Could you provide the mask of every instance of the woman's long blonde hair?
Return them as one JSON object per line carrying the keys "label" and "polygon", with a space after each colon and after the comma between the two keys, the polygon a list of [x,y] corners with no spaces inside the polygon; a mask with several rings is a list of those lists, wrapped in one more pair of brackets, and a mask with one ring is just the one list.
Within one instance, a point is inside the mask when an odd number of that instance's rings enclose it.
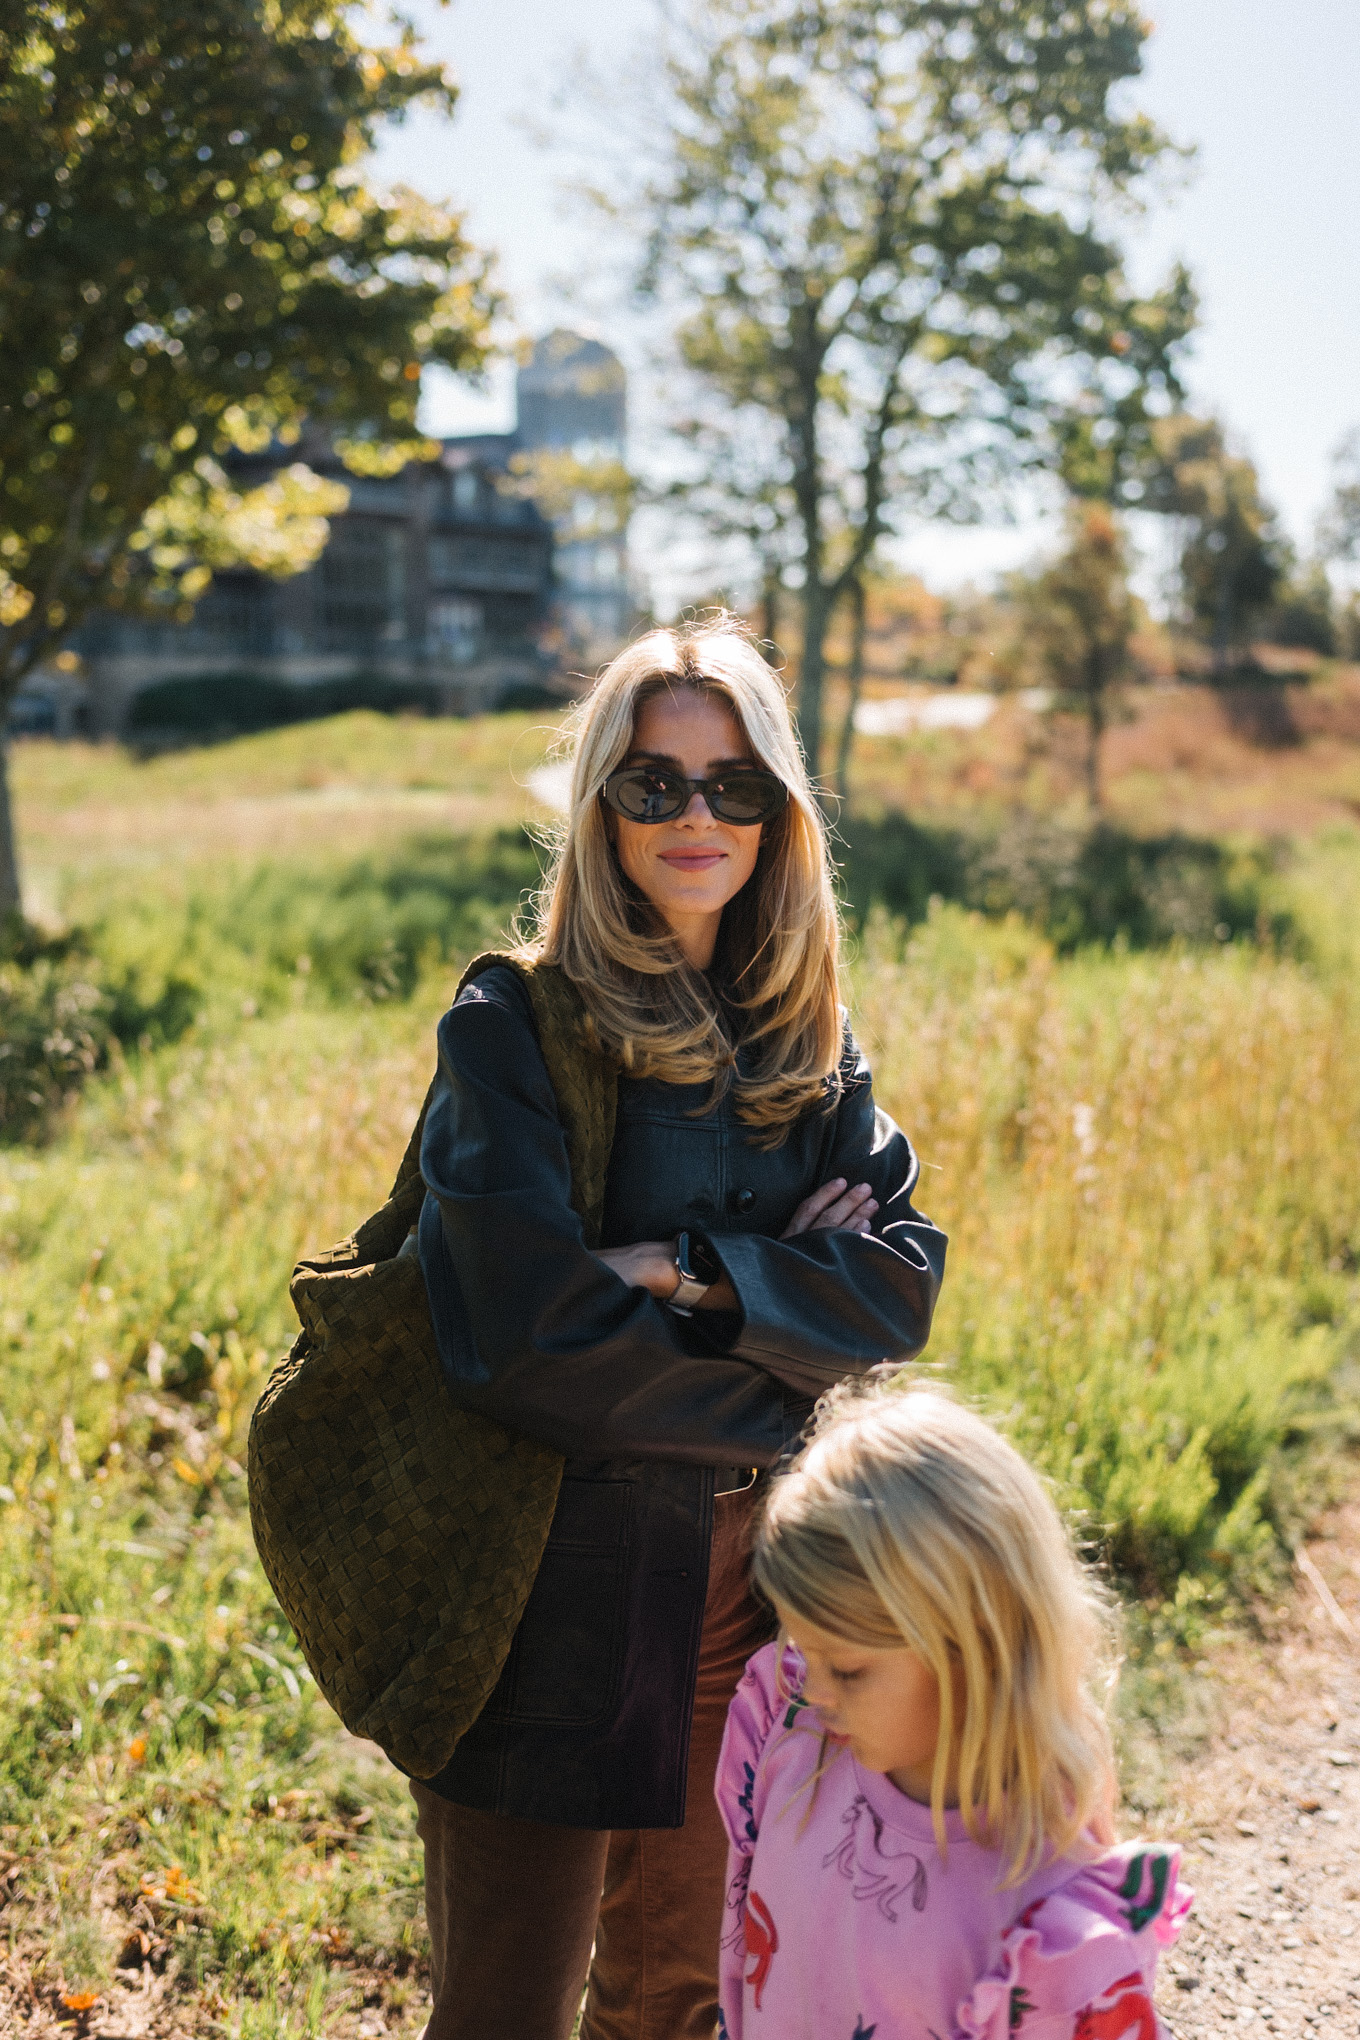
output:
{"label": "woman's long blonde hair", "polygon": [[1049,1849],[1066,1854],[1088,1829],[1111,1840],[1115,1773],[1109,1727],[1099,1694],[1114,1678],[1109,1602],[1079,1560],[1045,1487],[1019,1453],[983,1419],[936,1390],[874,1386],[835,1390],[820,1404],[808,1448],[773,1484],[755,1535],[753,1578],[780,1613],[865,1648],[910,1647],[940,1680],[941,1728],[932,1777],[931,1804],[937,1841],[945,1847],[944,1794],[952,1759],[960,1809],[968,1835],[1001,1851],[1009,1884],[1028,1874]]}
{"label": "woman's long blonde hair", "polygon": [[[576,712],[569,818],[537,910],[543,960],[558,964],[582,993],[601,1043],[629,1073],[677,1084],[712,1083],[714,1099],[735,1082],[738,1117],[775,1145],[801,1112],[835,1094],[841,1048],[838,984],[839,929],[824,822],[801,757],[782,685],[741,625],[730,617],[651,632],[617,655]],[[672,933],[622,872],[610,839],[599,790],[628,754],[640,706],[659,692],[686,688],[717,697],[731,709],[758,763],[778,776],[790,791],[787,805],[764,830],[754,875],[725,911],[719,956],[750,1062],[747,1074],[737,1075],[734,1047],[703,974],[686,961]]]}

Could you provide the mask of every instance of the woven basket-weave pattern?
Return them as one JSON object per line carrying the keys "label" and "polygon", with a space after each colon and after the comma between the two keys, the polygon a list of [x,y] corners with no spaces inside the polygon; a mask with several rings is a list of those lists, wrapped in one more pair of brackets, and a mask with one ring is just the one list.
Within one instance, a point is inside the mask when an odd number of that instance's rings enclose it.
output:
{"label": "woven basket-weave pattern", "polygon": [[[290,1287],[303,1330],[265,1388],[250,1427],[249,1484],[252,1527],[264,1569],[321,1691],[352,1732],[373,1739],[410,1774],[426,1778],[441,1770],[495,1687],[538,1569],[556,1502],[563,1462],[559,1455],[454,1405],[445,1389],[418,1258],[399,1254],[424,1201],[418,1159],[428,1095],[387,1203],[339,1246],[298,1264]],[[527,987],[567,1139],[573,1198],[589,1245],[596,1245],[615,1115],[616,1069],[593,1047],[580,996],[560,971],[526,957],[489,955],[469,965],[463,984],[495,961],[517,969]]]}

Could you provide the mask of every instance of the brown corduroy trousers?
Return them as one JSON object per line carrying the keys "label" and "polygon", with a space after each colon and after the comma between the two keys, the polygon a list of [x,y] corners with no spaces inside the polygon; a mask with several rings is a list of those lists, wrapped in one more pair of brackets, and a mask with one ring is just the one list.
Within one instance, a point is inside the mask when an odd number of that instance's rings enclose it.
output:
{"label": "brown corduroy trousers", "polygon": [[767,1631],[746,1583],[753,1496],[749,1492],[718,1497],[690,1748],[685,1823],[678,1829],[603,1832],[536,1823],[459,1808],[412,1782],[424,1852],[433,2006],[424,2040],[569,2040],[589,1972],[581,2040],[712,2040],[717,2020],[717,1956],[724,1901],[726,1842],[712,1790],[727,1708],[746,1661]]}

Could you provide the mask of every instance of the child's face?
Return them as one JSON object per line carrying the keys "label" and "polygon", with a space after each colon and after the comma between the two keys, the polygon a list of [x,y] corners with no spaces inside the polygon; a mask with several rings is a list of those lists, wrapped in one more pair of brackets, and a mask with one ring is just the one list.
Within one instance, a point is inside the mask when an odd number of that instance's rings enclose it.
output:
{"label": "child's face", "polygon": [[928,1803],[940,1722],[939,1682],[926,1663],[908,1648],[871,1648],[847,1642],[798,1619],[782,1616],[784,1634],[804,1658],[808,1670],[802,1691],[832,1738],[848,1744],[857,1761],[866,1768],[884,1773],[908,1796]]}

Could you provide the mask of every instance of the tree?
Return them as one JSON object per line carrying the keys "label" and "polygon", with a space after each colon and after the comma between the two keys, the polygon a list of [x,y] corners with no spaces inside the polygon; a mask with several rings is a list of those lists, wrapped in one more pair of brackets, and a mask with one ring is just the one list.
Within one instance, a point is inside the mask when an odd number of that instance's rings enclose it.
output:
{"label": "tree", "polygon": [[1252,622],[1267,607],[1289,565],[1288,547],[1276,528],[1273,511],[1261,496],[1257,470],[1247,457],[1230,452],[1221,422],[1178,413],[1156,422],[1152,432],[1157,460],[1144,501],[1145,507],[1181,518],[1186,528],[1179,561],[1184,600],[1189,616],[1210,637],[1216,672],[1223,673],[1243,644]]}
{"label": "tree", "polygon": [[1332,460],[1334,480],[1332,498],[1319,529],[1319,551],[1322,558],[1350,564],[1360,558],[1360,429],[1354,429],[1345,436],[1335,450]]}
{"label": "tree", "polygon": [[1086,782],[1088,804],[1093,814],[1102,810],[1101,749],[1111,694],[1127,673],[1130,641],[1139,619],[1138,606],[1128,586],[1126,542],[1111,506],[1097,500],[1073,501],[1067,512],[1067,546],[1062,555],[1032,581],[1016,584],[1027,632],[1049,676],[1062,691],[1080,699],[1087,723]]}
{"label": "tree", "polygon": [[866,603],[865,572],[861,570],[850,583],[847,594],[850,617],[850,635],[846,679],[846,697],[841,728],[837,743],[832,786],[837,798],[844,800],[848,797],[850,760],[853,744],[855,719],[863,684],[866,626]]}
{"label": "tree", "polygon": [[752,504],[763,511],[803,611],[799,725],[813,771],[821,759],[826,636],[830,621],[903,507],[961,511],[1018,456],[1056,463],[1063,455],[1056,423],[1079,390],[1089,399],[1085,438],[1095,448],[1103,415],[1127,433],[1153,390],[1175,397],[1172,353],[1193,320],[1193,295],[1182,271],[1150,299],[1135,298],[1097,221],[1103,204],[1133,187],[1169,146],[1147,121],[1112,108],[1114,89],[1137,73],[1146,24],[1129,0],[858,0],[705,0],[666,56],[663,142],[636,207],[647,245],[636,279],[641,293],[677,306],[679,351],[702,396],[683,430],[698,455],[698,490],[712,499],[716,476],[746,474],[731,524]]}
{"label": "tree", "polygon": [[[315,556],[316,514],[339,501],[296,471],[266,499],[234,496],[220,461],[231,449],[297,441],[304,417],[329,433],[357,465],[397,462],[413,453],[421,363],[473,370],[483,359],[494,302],[484,260],[467,246],[459,218],[406,192],[383,198],[364,187],[360,161],[379,119],[400,117],[416,99],[451,109],[456,91],[441,69],[418,61],[409,29],[393,48],[366,47],[343,0],[9,0],[0,28],[0,720],[17,686],[93,607],[193,600],[213,565],[245,557],[282,572]],[[17,900],[10,834],[0,818],[0,912]]]}
{"label": "tree", "polygon": [[[507,492],[529,499],[553,525],[560,563],[577,547],[605,547],[622,557],[629,520],[637,499],[637,481],[624,462],[611,454],[582,451],[563,446],[544,446],[510,456]],[[572,646],[573,654],[592,659],[611,655],[617,646],[611,641],[597,645],[588,631]]]}

